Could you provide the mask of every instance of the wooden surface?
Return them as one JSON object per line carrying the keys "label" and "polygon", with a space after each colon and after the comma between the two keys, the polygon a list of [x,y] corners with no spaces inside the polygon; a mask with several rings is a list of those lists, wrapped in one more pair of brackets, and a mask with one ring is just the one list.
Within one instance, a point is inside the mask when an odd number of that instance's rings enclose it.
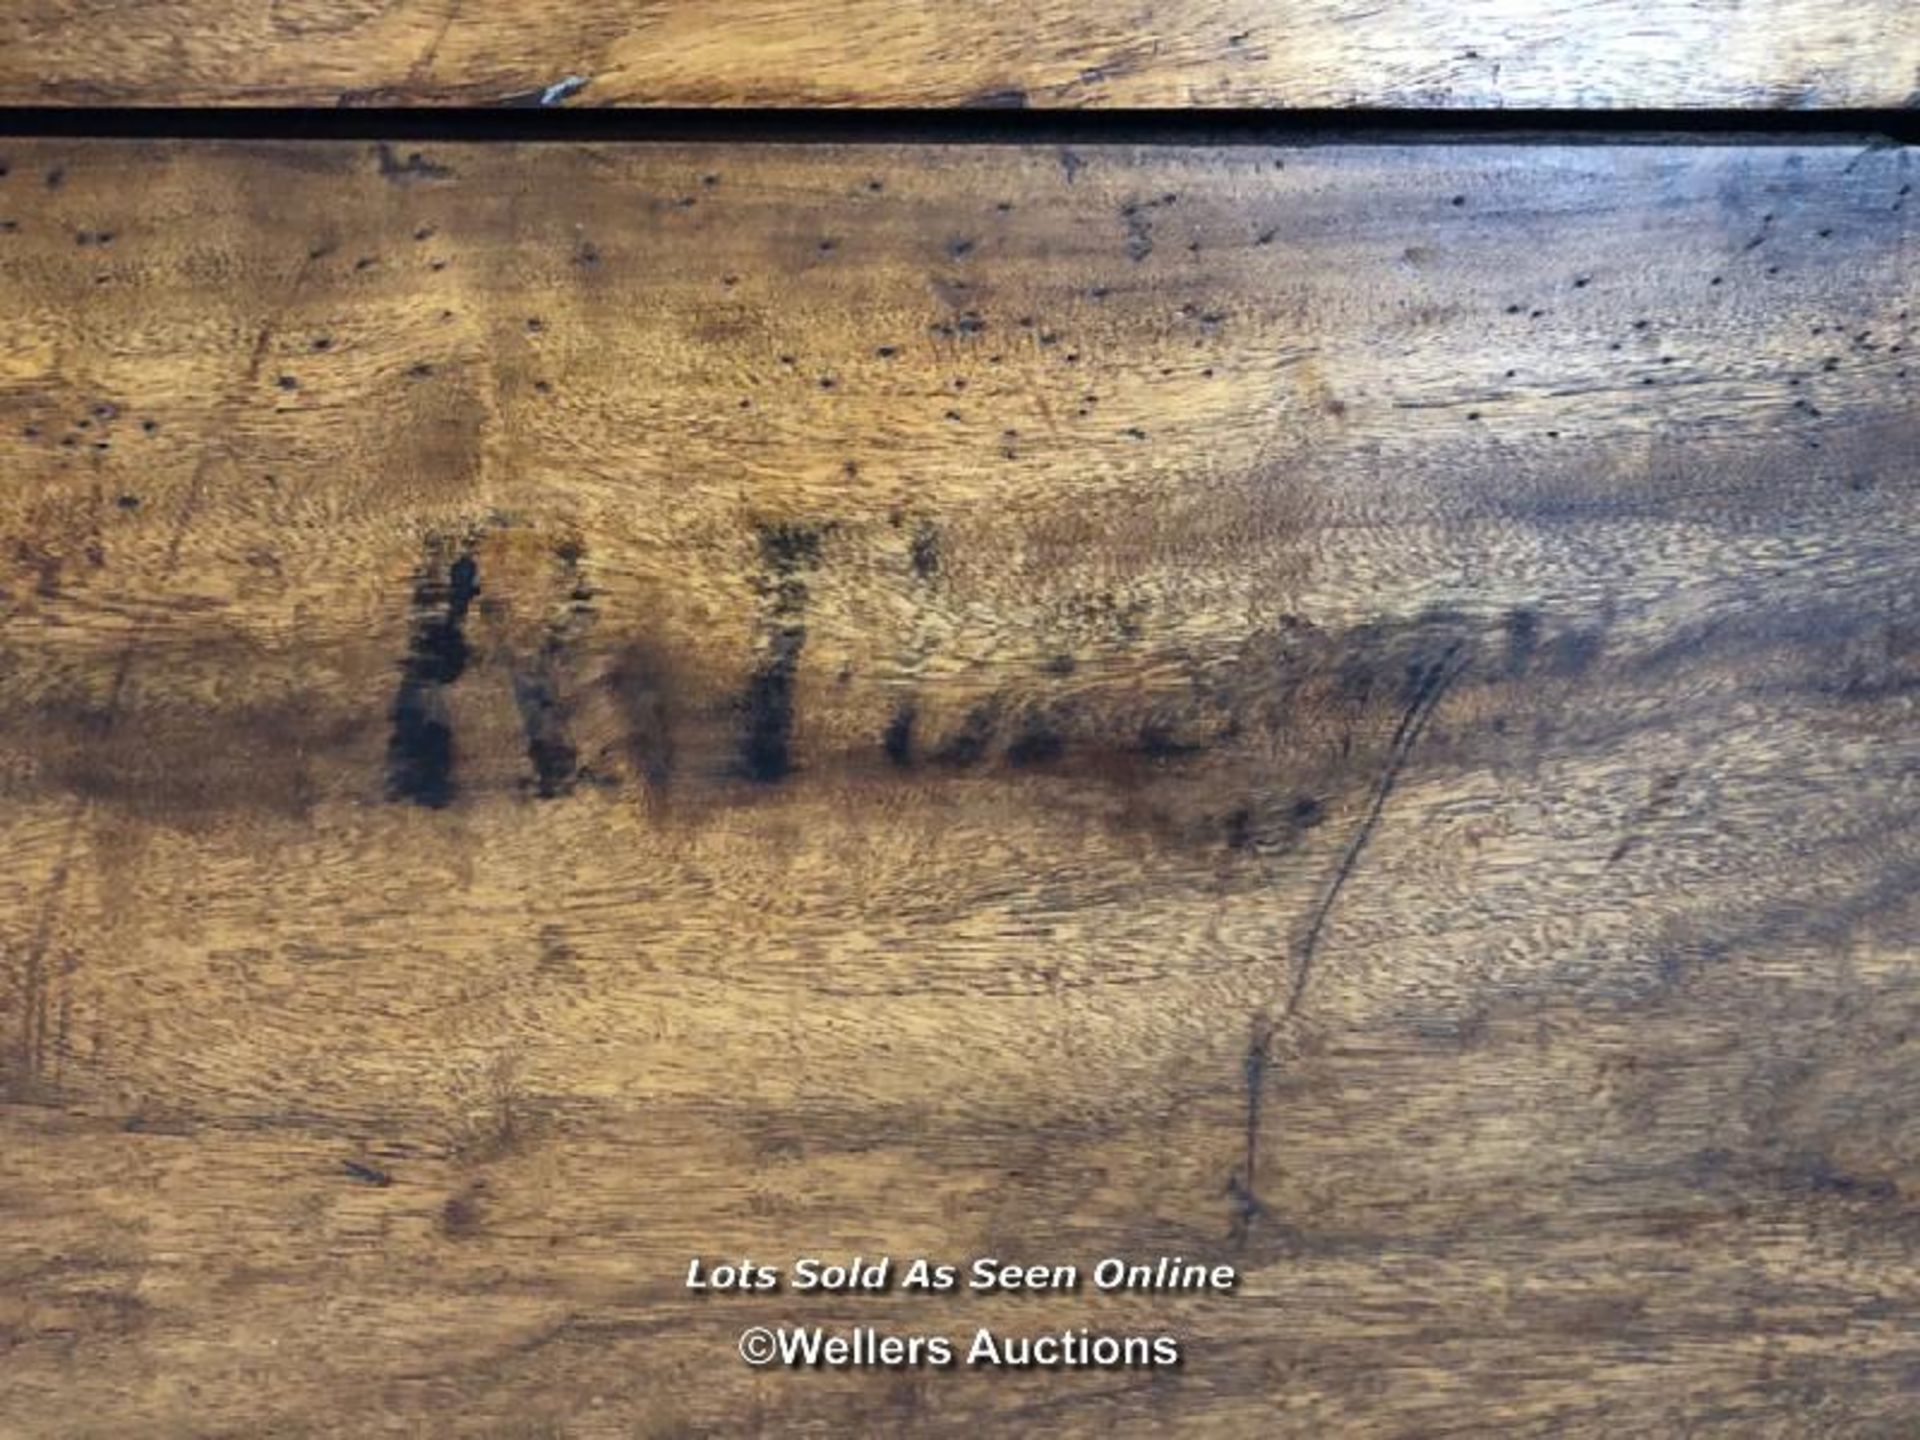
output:
{"label": "wooden surface", "polygon": [[0,15],[0,103],[79,105],[484,105],[1081,107],[1778,108],[1900,107],[1920,103],[1920,12],[1904,0],[1117,0],[969,4],[954,0],[524,0],[494,5],[442,0],[13,0]]}
{"label": "wooden surface", "polygon": [[[1920,618],[1911,153],[1788,146],[1233,149],[246,145],[11,142],[0,182],[0,787],[0,1430],[10,1436],[886,1434],[1897,1436],[1920,1407]],[[1067,1261],[1173,1253],[1242,1267],[1225,1299],[689,1297],[687,1261],[853,1254]],[[1187,1348],[1175,1372],[756,1373],[732,1355],[741,1326],[786,1321],[929,1329],[1168,1328]]]}

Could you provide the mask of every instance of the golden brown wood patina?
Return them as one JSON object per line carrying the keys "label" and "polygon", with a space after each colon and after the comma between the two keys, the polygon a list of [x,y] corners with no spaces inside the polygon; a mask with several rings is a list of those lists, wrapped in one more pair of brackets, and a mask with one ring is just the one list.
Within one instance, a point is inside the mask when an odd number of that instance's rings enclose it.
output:
{"label": "golden brown wood patina", "polygon": [[[1897,1435],[1920,1363],[1920,733],[1910,152],[1755,145],[1266,149],[132,144],[39,141],[0,146],[0,786],[0,1429],[9,1435],[896,1433]],[[1170,1253],[1244,1268],[1233,1298],[788,1301],[686,1295],[687,1260],[859,1252],[1056,1261]],[[928,1329],[1171,1328],[1189,1359],[1166,1374],[759,1374],[730,1357],[740,1326],[786,1320]]]}
{"label": "golden brown wood patina", "polygon": [[1036,0],[1020,4],[884,0],[516,0],[511,5],[439,0],[15,0],[0,17],[0,104],[259,105],[263,104],[756,106],[1629,108],[1642,107],[1836,108],[1910,105],[1920,93],[1920,12],[1906,0],[1472,0]]}

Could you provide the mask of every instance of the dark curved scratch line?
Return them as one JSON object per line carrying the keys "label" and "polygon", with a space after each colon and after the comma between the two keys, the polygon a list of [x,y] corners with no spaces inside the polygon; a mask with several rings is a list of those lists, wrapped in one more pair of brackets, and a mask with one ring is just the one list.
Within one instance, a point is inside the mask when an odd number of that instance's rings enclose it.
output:
{"label": "dark curved scratch line", "polygon": [[1295,1017],[1304,999],[1323,931],[1344,887],[1355,872],[1400,775],[1443,696],[1465,667],[1459,656],[1462,645],[1457,641],[1429,668],[1402,715],[1365,812],[1347,844],[1296,948],[1294,976],[1284,1005],[1277,1018],[1270,1013],[1256,1014],[1244,1068],[1246,1101],[1243,1173],[1230,1179],[1228,1189],[1236,1202],[1235,1234],[1243,1240],[1252,1219],[1262,1211],[1256,1189],[1258,1167],[1261,1100],[1269,1068],[1271,1041],[1277,1026]]}
{"label": "dark curved scratch line", "polygon": [[1386,803],[1406,763],[1444,693],[1463,668],[1454,663],[1461,647],[1457,641],[1429,670],[1401,717],[1364,818],[1357,826],[1297,948],[1295,976],[1281,1019],[1290,1019],[1296,1014],[1306,991],[1321,934],[1345,884],[1351,878],[1366,847],[1375,832]]}

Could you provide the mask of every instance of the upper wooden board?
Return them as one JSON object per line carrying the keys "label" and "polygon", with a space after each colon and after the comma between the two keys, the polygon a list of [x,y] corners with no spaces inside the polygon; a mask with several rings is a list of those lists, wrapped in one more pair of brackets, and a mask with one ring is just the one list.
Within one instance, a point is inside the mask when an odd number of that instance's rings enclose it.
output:
{"label": "upper wooden board", "polygon": [[[1915,165],[1900,149],[1772,146],[1075,147],[136,144],[35,141],[0,155],[0,1433],[12,1436],[903,1434],[1724,1436],[1905,1433],[1920,1364],[1920,425],[1913,399]],[[853,1253],[1075,1261],[1177,1254],[1242,1268],[1232,1297],[690,1297],[688,1261]],[[760,1373],[731,1356],[741,1327],[785,1321],[925,1331],[1168,1330],[1188,1347],[1179,1371]]]}
{"label": "upper wooden board", "polygon": [[492,105],[500,103],[651,106],[1319,108],[1769,108],[1904,107],[1920,94],[1920,9],[1904,0],[1312,0],[1038,0],[1018,5],[896,0],[536,0],[499,6],[444,0],[18,0],[0,12],[0,103],[78,105]]}

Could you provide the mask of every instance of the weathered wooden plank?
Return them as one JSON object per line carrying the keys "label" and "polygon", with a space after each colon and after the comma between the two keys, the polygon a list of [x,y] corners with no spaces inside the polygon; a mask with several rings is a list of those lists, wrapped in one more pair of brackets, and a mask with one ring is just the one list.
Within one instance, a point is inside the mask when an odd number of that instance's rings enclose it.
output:
{"label": "weathered wooden plank", "polygon": [[233,0],[21,0],[0,14],[0,104],[566,104],[651,106],[1270,107],[1826,108],[1910,106],[1920,94],[1920,19],[1904,0],[1713,0],[1394,0],[1159,0],[1153,3],[903,4],[896,0],[757,0],[722,5],[674,0],[639,6],[619,0],[479,6],[456,0],[285,0],[269,6]]}
{"label": "weathered wooden plank", "polygon": [[[1033,1427],[1066,1434],[1890,1434],[1912,1417],[1920,1224],[1920,863],[1911,153],[1765,146],[1240,149],[123,144],[34,141],[0,155],[0,520],[7,590],[0,644],[0,1077],[0,1428],[9,1434],[858,1433]],[[1177,1254],[1243,1267],[1233,1298],[690,1298],[687,1261],[857,1252],[1056,1261]],[[1177,1372],[755,1373],[731,1358],[740,1326],[784,1321],[930,1329],[1169,1328],[1187,1347]]]}

